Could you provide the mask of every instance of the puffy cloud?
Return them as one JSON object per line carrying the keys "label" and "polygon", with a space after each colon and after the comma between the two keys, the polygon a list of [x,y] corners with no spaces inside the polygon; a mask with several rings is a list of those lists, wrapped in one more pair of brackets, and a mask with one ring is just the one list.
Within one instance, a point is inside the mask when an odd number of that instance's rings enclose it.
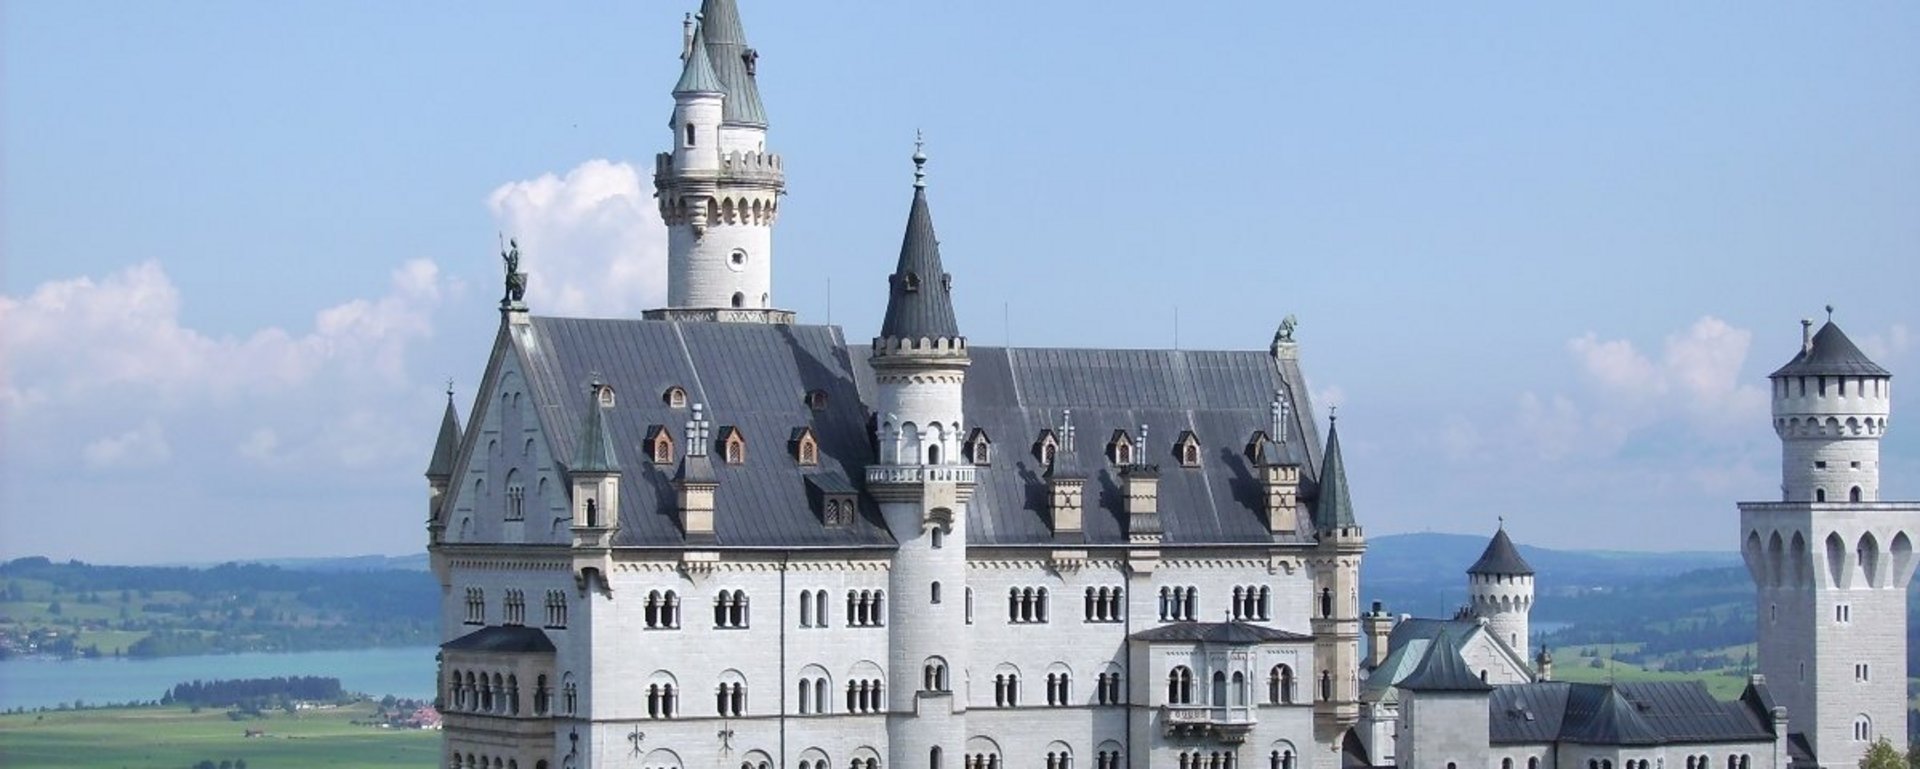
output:
{"label": "puffy cloud", "polygon": [[1592,332],[1569,341],[1567,346],[1601,400],[1593,408],[1608,413],[1605,419],[1630,425],[1679,417],[1712,429],[1763,424],[1767,403],[1764,387],[1743,380],[1742,371],[1752,339],[1751,331],[1737,328],[1708,315],[1683,330],[1667,336],[1658,362],[1626,340],[1602,340]]}
{"label": "puffy cloud", "polygon": [[1907,325],[1896,323],[1883,332],[1870,333],[1855,338],[1862,351],[1877,362],[1885,366],[1904,357],[1913,345],[1913,336]]}
{"label": "puffy cloud", "polygon": [[528,301],[538,312],[563,315],[635,316],[642,310],[663,305],[666,293],[666,229],[653,202],[651,190],[642,187],[643,174],[631,165],[599,159],[584,162],[561,177],[551,174],[501,185],[488,197],[488,206],[504,232],[517,240],[522,249],[521,270],[528,274]]}
{"label": "puffy cloud", "polygon": [[166,463],[172,457],[172,450],[159,423],[150,419],[138,428],[90,442],[81,450],[87,466],[102,469],[154,466]]}

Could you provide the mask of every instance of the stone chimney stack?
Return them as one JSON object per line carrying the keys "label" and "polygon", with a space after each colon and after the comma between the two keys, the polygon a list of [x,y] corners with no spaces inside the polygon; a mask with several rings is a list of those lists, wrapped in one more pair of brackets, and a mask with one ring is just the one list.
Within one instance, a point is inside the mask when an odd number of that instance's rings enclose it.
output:
{"label": "stone chimney stack", "polygon": [[1366,662],[1367,669],[1377,669],[1387,658],[1390,633],[1395,623],[1394,616],[1384,611],[1383,602],[1373,601],[1370,612],[1363,618],[1364,629],[1369,641],[1369,651]]}
{"label": "stone chimney stack", "polygon": [[1162,530],[1157,508],[1157,497],[1159,474],[1158,467],[1150,464],[1138,464],[1125,468],[1122,472],[1126,511],[1128,515],[1127,533],[1130,541],[1136,543],[1156,543],[1161,540]]}
{"label": "stone chimney stack", "polygon": [[710,438],[709,432],[710,422],[705,418],[703,404],[695,403],[692,407],[692,418],[686,423],[686,436],[687,450],[675,475],[674,482],[682,529],[689,542],[710,542],[714,539],[715,499],[718,485],[709,454]]}

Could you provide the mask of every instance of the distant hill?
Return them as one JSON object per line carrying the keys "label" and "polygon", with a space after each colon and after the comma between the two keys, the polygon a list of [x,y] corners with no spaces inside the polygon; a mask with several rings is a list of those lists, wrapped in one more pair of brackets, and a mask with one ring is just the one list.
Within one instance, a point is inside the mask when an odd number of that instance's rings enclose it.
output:
{"label": "distant hill", "polygon": [[[1489,535],[1421,533],[1370,537],[1362,568],[1363,605],[1382,600],[1388,612],[1432,616],[1450,615],[1466,599],[1466,570],[1478,559],[1488,543]],[[1533,614],[1536,621],[1572,621],[1578,616],[1558,616],[1549,597],[1573,595],[1665,578],[1692,571],[1741,567],[1741,558],[1737,552],[1644,552],[1557,550],[1519,544],[1521,554],[1537,572],[1536,583],[1540,601]]]}
{"label": "distant hill", "polygon": [[427,571],[429,567],[428,556],[424,552],[401,556],[365,555],[360,556],[253,559],[242,562],[273,566],[292,571],[341,573],[348,572],[409,571]]}

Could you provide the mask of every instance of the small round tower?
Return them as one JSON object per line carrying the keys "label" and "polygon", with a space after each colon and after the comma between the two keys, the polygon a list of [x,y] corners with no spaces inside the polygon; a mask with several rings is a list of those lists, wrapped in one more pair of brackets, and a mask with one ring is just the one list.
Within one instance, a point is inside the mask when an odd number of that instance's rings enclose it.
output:
{"label": "small round tower", "polygon": [[1782,442],[1782,502],[1869,502],[1879,500],[1879,443],[1887,425],[1890,406],[1890,373],[1868,358],[1830,319],[1815,333],[1812,320],[1803,320],[1803,348],[1791,361],[1770,375],[1773,424]]}
{"label": "small round tower", "polygon": [[1496,533],[1479,559],[1467,570],[1472,614],[1476,617],[1485,620],[1489,631],[1515,651],[1523,660],[1529,657],[1529,617],[1534,598],[1534,570],[1520,555],[1502,526]]}

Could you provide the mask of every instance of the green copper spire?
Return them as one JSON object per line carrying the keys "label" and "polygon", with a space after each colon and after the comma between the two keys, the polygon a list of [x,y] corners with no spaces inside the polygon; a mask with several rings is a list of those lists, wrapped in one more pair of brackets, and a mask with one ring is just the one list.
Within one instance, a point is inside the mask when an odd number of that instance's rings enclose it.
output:
{"label": "green copper spire", "polygon": [[426,475],[430,479],[446,479],[451,477],[462,435],[457,413],[453,400],[452,386],[449,384],[447,405],[443,416],[443,420]]}
{"label": "green copper spire", "polygon": [[610,430],[606,424],[605,408],[600,405],[598,384],[589,391],[587,414],[577,440],[575,455],[569,469],[573,472],[608,473],[620,472],[620,468]]}
{"label": "green copper spire", "polygon": [[1324,530],[1356,526],[1337,431],[1337,418],[1330,417],[1330,422],[1327,442],[1323,457],[1318,495],[1313,512],[1313,519],[1317,529]]}
{"label": "green copper spire", "polygon": [[765,127],[768,121],[755,82],[758,53],[747,45],[735,0],[704,0],[700,13],[700,29],[705,39],[704,45],[712,68],[727,97],[723,107],[723,122],[731,124]]}
{"label": "green copper spire", "polygon": [[724,94],[725,90],[711,64],[704,40],[704,25],[696,33],[691,49],[679,80],[673,90],[676,95],[690,93],[715,93]]}

